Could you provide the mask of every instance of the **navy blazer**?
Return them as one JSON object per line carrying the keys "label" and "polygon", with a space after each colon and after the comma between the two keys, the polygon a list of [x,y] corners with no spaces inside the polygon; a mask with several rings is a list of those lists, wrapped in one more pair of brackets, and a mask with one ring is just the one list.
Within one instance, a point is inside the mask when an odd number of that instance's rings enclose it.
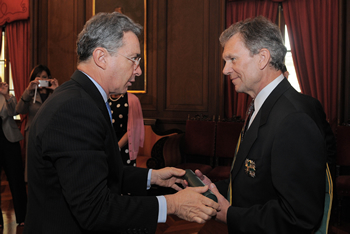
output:
{"label": "navy blazer", "polygon": [[[316,99],[299,93],[284,78],[267,98],[247,131],[239,149],[233,169],[231,173],[233,193],[232,204],[228,209],[227,222],[229,233],[308,233],[317,228],[321,221],[323,213],[324,201],[326,162],[327,158],[325,126],[328,126],[322,106]],[[217,182],[218,190],[226,197],[229,180]],[[248,173],[252,166],[256,169],[254,173]]]}
{"label": "navy blazer", "polygon": [[61,85],[45,102],[36,115],[31,126],[28,148],[28,210],[24,233],[42,234],[81,233],[123,233],[127,232],[144,233],[154,233],[156,229],[158,216],[158,202],[156,197],[146,197],[147,177],[148,169],[123,166],[115,135],[106,106],[101,95],[98,90],[88,77],[80,71],[76,71],[70,80]]}

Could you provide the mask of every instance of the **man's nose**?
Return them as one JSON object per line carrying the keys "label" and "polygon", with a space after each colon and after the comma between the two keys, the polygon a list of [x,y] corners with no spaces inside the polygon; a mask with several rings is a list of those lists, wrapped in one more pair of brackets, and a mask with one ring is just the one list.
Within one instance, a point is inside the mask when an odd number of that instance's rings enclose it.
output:
{"label": "man's nose", "polygon": [[226,62],[222,72],[223,72],[224,75],[230,75],[228,74],[232,73],[232,67],[228,64],[230,63]]}
{"label": "man's nose", "polygon": [[141,76],[142,74],[142,70],[140,66],[137,66],[137,67],[134,72],[135,76]]}

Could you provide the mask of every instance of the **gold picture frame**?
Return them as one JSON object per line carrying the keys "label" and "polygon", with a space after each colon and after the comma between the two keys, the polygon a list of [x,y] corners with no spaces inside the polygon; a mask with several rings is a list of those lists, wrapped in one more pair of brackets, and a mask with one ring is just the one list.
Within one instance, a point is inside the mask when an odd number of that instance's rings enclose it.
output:
{"label": "gold picture frame", "polygon": [[146,51],[147,41],[147,0],[132,0],[134,1],[126,0],[93,0],[93,15],[100,12],[113,12],[115,11],[120,12],[126,15],[136,22],[143,26],[143,31],[140,37],[141,57],[142,57],[141,61],[140,66],[142,70],[142,75],[135,78],[135,81],[131,87],[129,87],[128,92],[135,93],[146,93],[147,89],[147,55]]}

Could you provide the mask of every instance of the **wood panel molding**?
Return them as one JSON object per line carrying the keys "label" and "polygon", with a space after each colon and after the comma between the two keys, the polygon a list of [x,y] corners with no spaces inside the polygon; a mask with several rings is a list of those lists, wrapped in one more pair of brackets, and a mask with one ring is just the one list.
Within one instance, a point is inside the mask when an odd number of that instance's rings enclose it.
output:
{"label": "wood panel molding", "polygon": [[191,1],[181,0],[149,0],[150,6],[147,8],[153,10],[149,14],[153,19],[148,21],[153,25],[148,25],[148,57],[149,61],[148,65],[149,77],[148,82],[153,83],[147,87],[153,86],[157,89],[156,93],[146,93],[157,100],[156,104],[149,105],[138,95],[140,98],[144,115],[150,118],[156,118],[162,120],[162,122],[174,122],[185,121],[189,114],[223,115],[223,81],[221,71],[222,67],[221,48],[218,39],[225,26],[225,0],[195,0]]}
{"label": "wood panel molding", "polygon": [[31,67],[33,67],[37,64],[43,64],[48,66],[53,77],[58,79],[60,84],[70,79],[77,66],[76,47],[76,41],[78,33],[81,31],[86,20],[86,2],[83,0],[64,0],[58,1],[41,0],[37,1],[31,1],[32,10],[31,11],[32,16],[31,21],[31,46],[31,52],[32,62]]}
{"label": "wood panel molding", "polygon": [[[144,117],[158,119],[165,123],[177,123],[186,121],[188,114],[223,115],[223,81],[221,71],[223,65],[221,56],[222,50],[218,39],[225,26],[225,0],[147,0],[147,93],[136,94],[141,101]],[[68,80],[76,68],[77,61],[76,54],[76,40],[86,21],[92,16],[93,0],[63,0],[59,1],[40,0],[31,2],[31,57],[32,67],[39,63],[48,65],[53,77],[57,78],[60,84]]]}
{"label": "wood panel molding", "polygon": [[207,112],[209,107],[208,104],[209,94],[208,90],[209,84],[208,64],[209,38],[209,0],[193,0],[190,5],[187,0],[168,0],[167,11],[167,54],[166,99],[166,106],[165,110],[170,111],[194,111],[192,110]]}

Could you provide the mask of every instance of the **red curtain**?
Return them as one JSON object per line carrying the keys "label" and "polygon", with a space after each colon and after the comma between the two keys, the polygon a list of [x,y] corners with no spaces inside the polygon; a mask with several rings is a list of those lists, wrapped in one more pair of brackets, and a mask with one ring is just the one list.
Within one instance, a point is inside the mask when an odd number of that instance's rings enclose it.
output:
{"label": "red curtain", "polygon": [[[11,63],[11,67],[14,89],[17,99],[19,99],[29,83],[29,46],[29,19],[24,21],[17,21],[10,23],[6,26],[6,31],[8,43],[9,53],[9,58]],[[21,125],[21,132],[25,137],[24,130],[26,122],[26,115],[21,115],[22,122]],[[21,141],[22,150],[25,149],[25,141]],[[24,154],[24,150],[22,151]]]}
{"label": "red curtain", "polygon": [[[244,1],[233,1],[227,2],[226,7],[226,26],[227,28],[234,23],[241,21],[248,18],[252,18],[257,16],[262,15],[274,22],[276,21],[278,10],[278,3],[268,0],[264,1],[258,0],[246,0]],[[236,116],[240,116],[244,118],[248,104],[250,103],[249,96],[243,93],[237,93],[229,77],[225,77],[225,116],[229,118]]]}
{"label": "red curtain", "polygon": [[[6,25],[6,32],[8,44],[10,61],[11,61],[11,67],[14,89],[17,99],[21,96],[26,87],[29,82],[28,80],[29,68],[29,0],[2,0],[0,3],[0,26]],[[25,137],[24,130],[26,122],[26,115],[21,116],[21,132]],[[22,149],[22,157],[25,153],[25,139],[20,142]]]}
{"label": "red curtain", "polygon": [[24,20],[29,18],[29,0],[1,0],[0,3],[0,23],[1,27],[3,24],[8,23],[19,20]]}
{"label": "red curtain", "polygon": [[339,8],[338,0],[291,0],[283,2],[283,8],[285,20],[288,30],[293,58],[293,60],[296,70],[298,79],[303,93],[317,98],[323,105],[329,122],[334,129],[337,124],[337,89],[338,67],[338,16]]}

